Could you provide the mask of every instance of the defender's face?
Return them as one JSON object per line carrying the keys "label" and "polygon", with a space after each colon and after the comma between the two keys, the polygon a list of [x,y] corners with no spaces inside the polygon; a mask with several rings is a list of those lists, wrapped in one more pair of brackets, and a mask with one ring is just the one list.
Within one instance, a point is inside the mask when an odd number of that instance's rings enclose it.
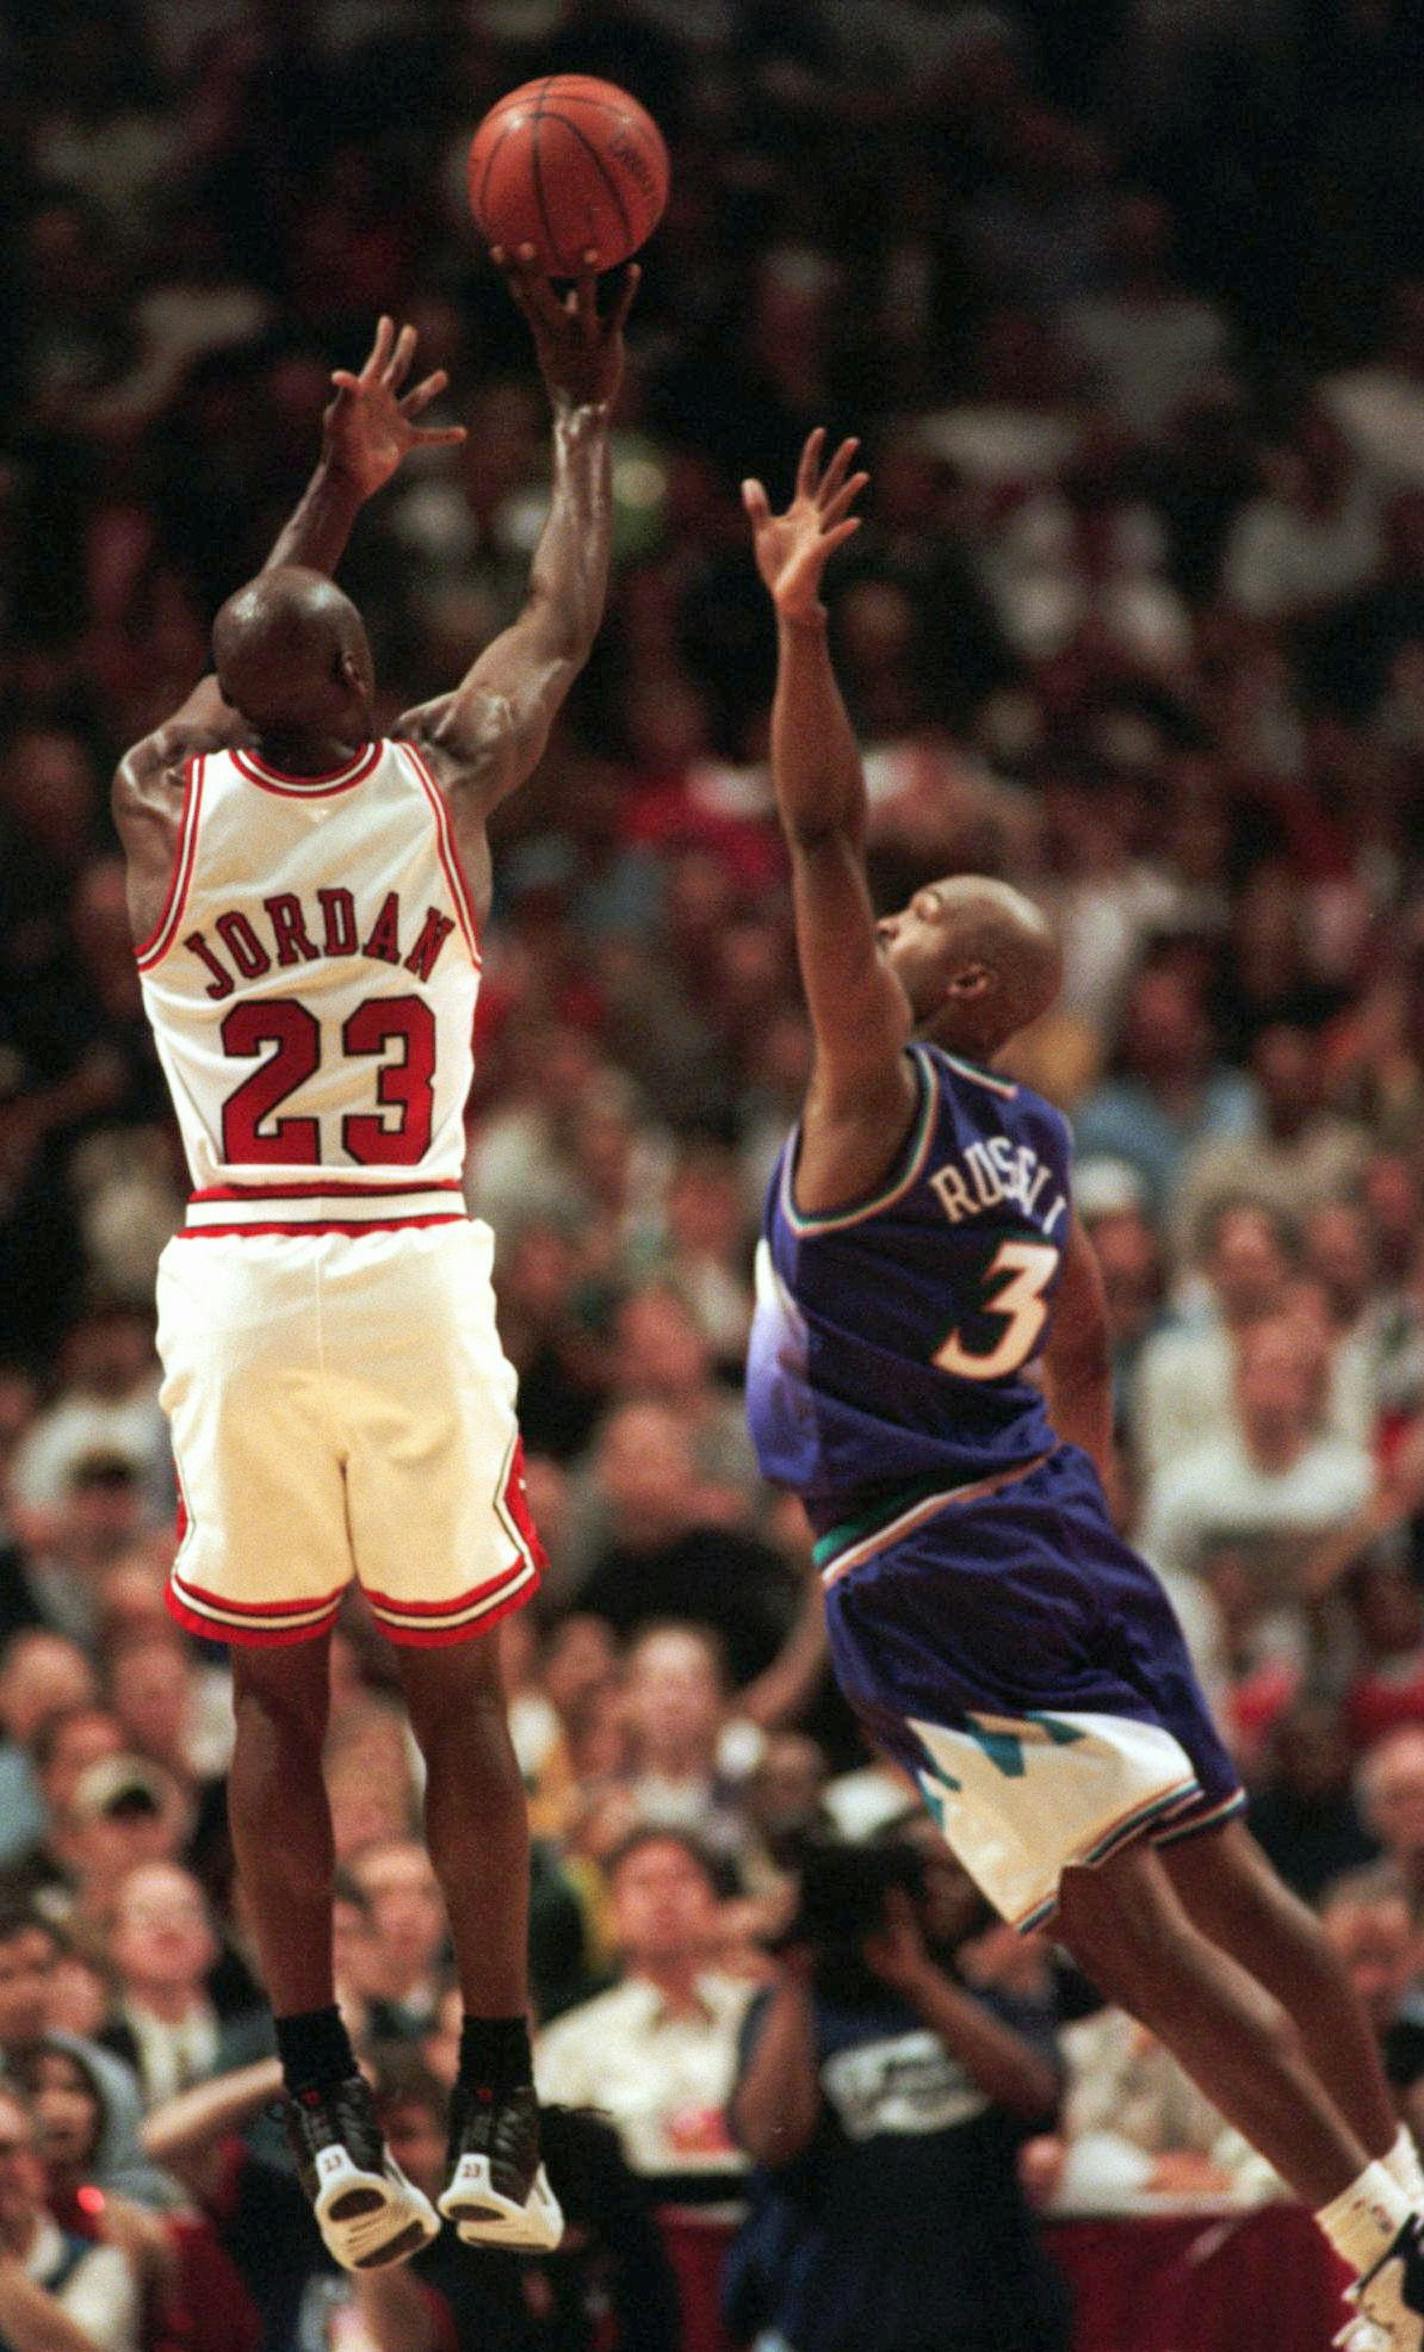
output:
{"label": "defender's face", "polygon": [[955,961],[949,931],[949,905],[944,893],[933,884],[917,891],[904,909],[879,921],[876,926],[877,945],[883,958],[904,991],[916,1024],[940,1011]]}

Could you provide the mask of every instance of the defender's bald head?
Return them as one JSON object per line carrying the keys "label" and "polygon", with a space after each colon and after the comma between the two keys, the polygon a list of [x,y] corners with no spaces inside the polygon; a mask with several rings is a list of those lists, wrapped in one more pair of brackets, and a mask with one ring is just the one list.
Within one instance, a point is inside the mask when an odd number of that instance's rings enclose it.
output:
{"label": "defender's bald head", "polygon": [[352,601],[325,575],[295,566],[265,571],[236,592],[220,609],[213,630],[214,665],[225,699],[261,733],[290,735],[348,725],[358,711],[363,732],[373,689],[372,663],[364,626]]}
{"label": "defender's bald head", "polygon": [[917,1028],[943,1046],[981,1060],[991,1059],[1015,1033],[1041,1016],[1055,1000],[1061,980],[1061,953],[1053,928],[1043,910],[1017,890],[991,877],[963,874],[942,879],[917,892],[906,909],[877,926],[882,949],[907,992]]}

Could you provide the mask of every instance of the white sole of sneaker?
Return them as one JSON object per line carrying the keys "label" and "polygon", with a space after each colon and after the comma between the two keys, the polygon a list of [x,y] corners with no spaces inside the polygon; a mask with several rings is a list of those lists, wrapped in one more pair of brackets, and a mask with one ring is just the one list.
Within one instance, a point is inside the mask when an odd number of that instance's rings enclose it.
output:
{"label": "white sole of sneaker", "polygon": [[462,2156],[438,2202],[440,2213],[454,2224],[461,2242],[470,2245],[551,2251],[561,2243],[564,2229],[563,2215],[551,2189],[543,2165],[539,2167],[526,2202],[519,2206],[493,2187],[488,2158],[468,2153]]}
{"label": "white sole of sneaker", "polygon": [[362,2170],[343,2147],[321,2149],[316,2159],[319,2188],[313,2211],[323,2240],[335,2260],[348,2270],[376,2269],[406,2260],[438,2235],[439,2220],[430,2202],[388,2155],[381,2174]]}

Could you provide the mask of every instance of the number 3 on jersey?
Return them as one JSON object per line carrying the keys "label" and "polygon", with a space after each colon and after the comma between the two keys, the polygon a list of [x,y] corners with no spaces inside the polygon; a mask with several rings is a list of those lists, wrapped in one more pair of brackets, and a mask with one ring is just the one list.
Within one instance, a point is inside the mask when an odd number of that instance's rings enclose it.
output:
{"label": "number 3 on jersey", "polygon": [[1049,1315],[1044,1296],[1061,1262],[1059,1249],[1044,1243],[1005,1241],[998,1250],[985,1275],[986,1284],[1007,1276],[1002,1288],[984,1302],[981,1313],[1005,1320],[1006,1327],[996,1344],[986,1352],[975,1352],[964,1347],[956,1327],[936,1352],[932,1361],[941,1369],[962,1378],[985,1382],[1017,1373],[1035,1352]]}

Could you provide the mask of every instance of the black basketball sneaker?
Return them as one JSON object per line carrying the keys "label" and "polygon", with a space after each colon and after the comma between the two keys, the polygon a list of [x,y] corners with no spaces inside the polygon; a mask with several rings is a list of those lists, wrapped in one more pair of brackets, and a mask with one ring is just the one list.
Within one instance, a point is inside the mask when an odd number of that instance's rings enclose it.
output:
{"label": "black basketball sneaker", "polygon": [[449,2178],[438,2203],[440,2213],[455,2225],[459,2238],[466,2244],[549,2250],[561,2243],[564,2221],[540,2159],[539,2112],[535,2091],[529,2086],[496,2092],[456,2083],[451,2100]]}
{"label": "black basketball sneaker", "polygon": [[370,2088],[358,2075],[328,2089],[289,2095],[283,2105],[284,2128],[325,2244],[336,2261],[349,2270],[375,2269],[403,2261],[436,2237],[440,2225],[430,2201],[403,2173],[386,2148],[374,2111]]}

